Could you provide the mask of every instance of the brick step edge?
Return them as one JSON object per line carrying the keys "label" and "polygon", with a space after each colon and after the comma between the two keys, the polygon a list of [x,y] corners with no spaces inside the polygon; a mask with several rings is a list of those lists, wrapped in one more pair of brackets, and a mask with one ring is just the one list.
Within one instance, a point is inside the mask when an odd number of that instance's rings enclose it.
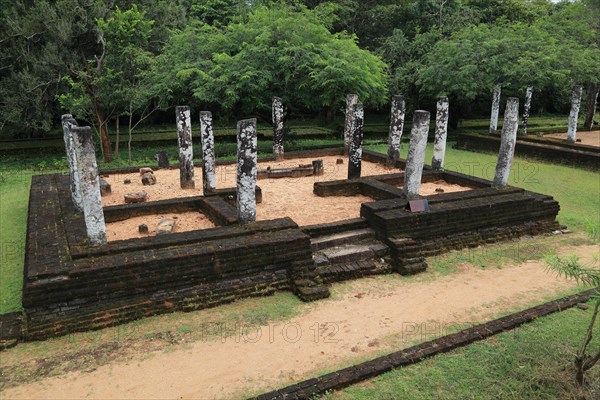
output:
{"label": "brick step edge", "polygon": [[333,372],[316,378],[309,379],[281,389],[273,391],[251,398],[252,400],[283,399],[308,399],[324,394],[328,391],[339,390],[352,385],[390,371],[395,368],[414,364],[428,357],[449,351],[518,327],[539,317],[562,311],[575,306],[579,303],[588,301],[597,289],[591,289],[580,293],[555,300],[466,329],[456,333],[448,335],[350,367]]}

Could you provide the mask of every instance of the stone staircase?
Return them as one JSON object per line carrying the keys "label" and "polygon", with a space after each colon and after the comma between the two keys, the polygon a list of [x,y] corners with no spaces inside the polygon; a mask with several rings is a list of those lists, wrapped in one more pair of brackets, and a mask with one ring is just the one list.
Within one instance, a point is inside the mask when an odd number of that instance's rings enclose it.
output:
{"label": "stone staircase", "polygon": [[358,278],[363,276],[390,272],[390,265],[382,260],[390,253],[387,245],[376,239],[375,231],[369,228],[349,230],[312,237],[311,244],[317,274],[325,283]]}

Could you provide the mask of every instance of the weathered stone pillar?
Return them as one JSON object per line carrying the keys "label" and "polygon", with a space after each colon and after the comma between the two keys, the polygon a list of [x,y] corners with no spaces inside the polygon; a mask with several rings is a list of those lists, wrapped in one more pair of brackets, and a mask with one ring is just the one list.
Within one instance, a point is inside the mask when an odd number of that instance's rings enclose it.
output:
{"label": "weathered stone pillar", "polygon": [[491,114],[489,134],[495,134],[497,131],[498,122],[500,105],[501,91],[501,87],[498,85],[494,87],[493,94]]}
{"label": "weathered stone pillar", "polygon": [[282,99],[278,97],[273,97],[272,102],[272,112],[273,134],[273,155],[276,160],[282,160],[284,157],[284,123],[283,119],[284,115],[284,109]]}
{"label": "weathered stone pillar", "polygon": [[348,179],[353,179],[361,177],[362,148],[363,131],[364,117],[364,110],[362,104],[356,104],[352,106],[352,140],[350,143],[348,169]]}
{"label": "weathered stone pillar", "polygon": [[399,95],[392,96],[391,112],[391,116],[388,139],[388,150],[386,162],[386,166],[392,169],[400,158],[400,147],[405,115],[405,101],[403,96]]}
{"label": "weathered stone pillar", "polygon": [[71,114],[66,114],[61,117],[64,136],[65,148],[67,156],[70,174],[70,187],[73,204],[78,211],[83,211],[80,187],[80,174],[79,174],[76,156],[75,141],[73,135],[72,128],[77,127],[78,124]]}
{"label": "weathered stone pillar", "polygon": [[436,117],[436,124],[433,154],[431,165],[433,169],[438,170],[442,169],[444,165],[444,161],[446,146],[447,132],[449,109],[449,104],[448,97],[438,97]]}
{"label": "weathered stone pillar", "polygon": [[238,152],[237,171],[237,211],[239,224],[248,224],[256,221],[256,199],[255,195],[257,174],[257,140],[256,119],[245,119],[237,122],[237,148]]}
{"label": "weathered stone pillar", "polygon": [[216,179],[214,139],[212,124],[212,115],[210,111],[201,111],[200,114],[201,138],[202,144],[202,166],[203,188],[203,193],[206,194],[214,193],[216,190]]}
{"label": "weathered stone pillar", "polygon": [[576,143],[577,121],[581,102],[582,92],[582,85],[574,85],[572,95],[572,104],[570,114],[568,120],[567,143],[572,144]]}
{"label": "weathered stone pillar", "polygon": [[528,120],[530,113],[531,102],[533,90],[533,86],[528,86],[526,90],[525,100],[522,119],[522,123],[521,128],[518,133],[520,137],[527,137],[527,128]]}
{"label": "weathered stone pillar", "polygon": [[92,132],[90,126],[82,127],[73,126],[71,129],[74,136],[77,165],[80,177],[80,187],[83,213],[88,237],[91,244],[96,245],[105,244],[107,241],[105,223],[102,204],[99,180],[98,170],[92,138]]}
{"label": "weathered stone pillar", "polygon": [[500,147],[493,184],[494,187],[499,188],[503,187],[507,185],[515,149],[516,140],[518,125],[519,103],[519,99],[514,97],[508,98],[504,116]]}
{"label": "weathered stone pillar", "polygon": [[313,173],[315,176],[319,176],[324,175],[324,166],[322,158],[317,160],[314,160],[312,161]]}
{"label": "weathered stone pillar", "polygon": [[414,199],[419,197],[419,192],[426,150],[428,133],[429,129],[430,115],[429,111],[417,110],[414,114],[405,172],[403,191],[408,199]]}
{"label": "weathered stone pillar", "polygon": [[177,129],[178,135],[180,174],[180,187],[183,189],[191,189],[195,188],[194,175],[193,154],[190,106],[177,106],[176,111]]}
{"label": "weathered stone pillar", "polygon": [[352,140],[352,131],[353,111],[353,107],[358,101],[358,95],[354,94],[348,94],[346,100],[346,112],[344,130],[344,154],[349,154],[350,144]]}

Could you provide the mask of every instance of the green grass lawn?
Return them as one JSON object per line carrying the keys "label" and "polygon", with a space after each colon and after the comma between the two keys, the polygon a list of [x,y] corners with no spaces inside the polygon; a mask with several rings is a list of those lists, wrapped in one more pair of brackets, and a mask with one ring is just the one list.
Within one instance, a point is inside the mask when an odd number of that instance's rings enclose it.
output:
{"label": "green grass lawn", "polygon": [[[588,399],[599,398],[594,396],[600,394],[600,368],[596,367],[587,372],[591,385],[586,392],[576,388],[571,363],[585,333],[592,309],[586,311],[574,308],[535,320],[516,329],[447,353],[438,355],[411,366],[392,371],[366,382],[322,397],[327,400],[340,399],[370,400],[399,398],[415,400],[424,399],[472,399],[476,400],[495,399],[574,399],[585,394]],[[600,347],[600,338],[598,334],[591,343],[592,349]]]}

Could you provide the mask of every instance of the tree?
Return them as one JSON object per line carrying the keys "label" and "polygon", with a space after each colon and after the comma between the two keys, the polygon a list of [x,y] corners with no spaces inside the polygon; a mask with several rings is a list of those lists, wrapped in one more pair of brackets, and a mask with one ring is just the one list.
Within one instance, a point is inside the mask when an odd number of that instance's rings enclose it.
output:
{"label": "tree", "polygon": [[[98,19],[98,28],[106,38],[107,55],[105,65],[106,72],[103,83],[114,91],[111,97],[116,109],[116,119],[121,115],[128,115],[128,132],[129,136],[128,149],[129,161],[131,161],[131,142],[133,130],[143,121],[162,105],[157,102],[151,102],[157,95],[153,90],[153,83],[150,76],[147,72],[151,67],[154,61],[154,56],[150,51],[150,41],[154,21],[146,19],[145,13],[139,10],[135,4],[129,10],[123,11],[118,7],[109,19]],[[133,123],[135,113],[138,114],[137,123]],[[117,139],[116,149],[118,149],[118,137]]]}
{"label": "tree", "polygon": [[594,307],[591,318],[583,341],[575,357],[574,365],[576,370],[576,381],[582,386],[585,382],[585,373],[595,365],[600,359],[600,348],[588,355],[588,348],[593,336],[594,328],[600,309],[600,270],[591,268],[586,268],[579,263],[578,257],[574,255],[565,259],[555,255],[546,258],[546,262],[550,270],[554,271],[563,276],[575,279],[579,282],[594,287],[595,292],[593,296],[594,303]]}
{"label": "tree", "polygon": [[174,35],[157,64],[156,75],[165,77],[174,82],[164,82],[164,87],[172,93],[191,93],[198,103],[223,110],[228,113],[268,113],[271,107],[271,96],[276,95],[282,98],[289,109],[319,111],[326,108],[330,117],[342,105],[346,93],[357,93],[365,104],[377,105],[385,101],[387,89],[385,65],[380,58],[358,47],[355,37],[342,33],[332,34],[327,30],[331,21],[318,12],[301,7],[297,11],[284,6],[272,8],[258,7],[250,12],[243,22],[233,22],[223,29],[197,23]]}
{"label": "tree", "polygon": [[455,98],[454,104],[462,104],[465,108],[477,103],[477,99],[486,98],[495,84],[501,84],[505,93],[517,96],[531,83],[538,94],[533,100],[542,108],[551,106],[567,108],[571,84],[600,80],[600,52],[592,40],[594,33],[589,25],[582,24],[574,10],[581,5],[571,4],[549,16],[537,19],[534,23],[514,22],[505,22],[494,25],[482,24],[471,26],[456,32],[447,39],[437,42],[427,57],[426,66],[421,72],[418,81],[422,91],[433,97],[443,92]]}
{"label": "tree", "polygon": [[95,18],[104,14],[106,7],[103,1],[59,0],[55,2],[44,1],[26,2],[22,1],[4,2],[0,8],[0,43],[2,47],[0,54],[0,127],[9,126],[28,137],[39,136],[50,130],[54,122],[59,119],[60,113],[56,96],[66,89],[64,78],[70,74],[70,66],[78,64],[83,57],[87,58],[98,49],[93,33]]}

